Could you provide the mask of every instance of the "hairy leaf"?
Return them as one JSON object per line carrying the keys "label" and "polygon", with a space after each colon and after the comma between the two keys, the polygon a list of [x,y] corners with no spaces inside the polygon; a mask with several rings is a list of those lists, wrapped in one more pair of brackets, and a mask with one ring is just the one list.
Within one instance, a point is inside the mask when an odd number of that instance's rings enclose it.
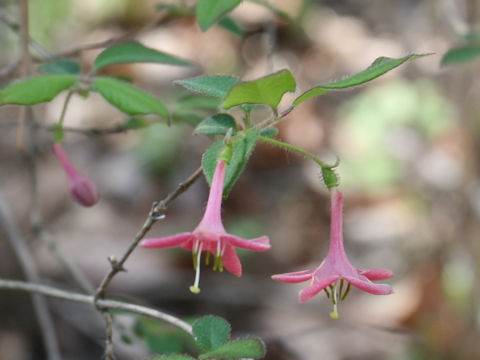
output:
{"label": "hairy leaf", "polygon": [[213,135],[224,135],[228,132],[231,127],[233,130],[232,135],[236,130],[236,124],[235,120],[231,115],[223,113],[219,113],[207,118],[200,123],[198,125],[195,129],[195,133],[201,133]]}
{"label": "hairy leaf", "polygon": [[379,57],[366,69],[352,76],[347,77],[342,80],[329,83],[322,84],[311,89],[305,92],[296,99],[294,100],[293,105],[295,106],[311,98],[325,93],[331,90],[348,88],[360,85],[374,79],[399,66],[407,61],[417,59],[429,54],[416,55],[412,54],[401,58],[397,58]]}
{"label": "hairy leaf", "polygon": [[127,114],[132,115],[155,113],[165,118],[168,118],[169,114],[165,106],[158,100],[149,94],[142,91],[122,81],[108,77],[98,77],[93,80],[93,84],[96,90],[109,102],[114,106]]}
{"label": "hairy leaf", "polygon": [[221,106],[227,109],[237,105],[246,104],[266,104],[275,110],[282,97],[285,93],[294,91],[296,86],[295,80],[289,70],[282,70],[281,71],[253,81],[241,83],[233,87],[227,95]]}
{"label": "hairy leaf", "polygon": [[0,105],[6,104],[33,105],[39,103],[51,101],[55,97],[61,92],[70,88],[77,82],[77,77],[72,75],[45,75],[21,80],[7,86],[0,91]]}
{"label": "hairy leaf", "polygon": [[176,81],[174,83],[182,86],[190,90],[201,94],[219,98],[224,98],[233,86],[241,81],[239,78],[233,76],[223,75],[214,75],[210,76],[202,76]]}
{"label": "hairy leaf", "polygon": [[212,350],[216,349],[225,343],[230,337],[231,327],[229,323],[224,319],[220,317],[212,315],[207,315],[195,321],[192,327],[192,329],[195,339],[204,349],[208,350]]}
{"label": "hairy leaf", "polygon": [[[245,130],[241,135],[237,132],[237,136],[242,136],[233,143],[232,156],[229,164],[227,165],[223,192],[224,196],[228,195],[231,189],[243,170],[252,152],[259,135],[259,130]],[[216,165],[217,160],[217,156],[224,147],[224,140],[220,140],[212,145],[204,154],[202,158],[202,165],[205,177],[210,185]]]}
{"label": "hairy leaf", "polygon": [[256,359],[265,356],[265,347],[262,341],[258,339],[254,338],[248,338],[246,339],[235,340],[225,344],[214,350],[201,354],[199,357],[200,360],[209,359],[223,359],[227,358],[229,359],[248,358],[252,358]]}

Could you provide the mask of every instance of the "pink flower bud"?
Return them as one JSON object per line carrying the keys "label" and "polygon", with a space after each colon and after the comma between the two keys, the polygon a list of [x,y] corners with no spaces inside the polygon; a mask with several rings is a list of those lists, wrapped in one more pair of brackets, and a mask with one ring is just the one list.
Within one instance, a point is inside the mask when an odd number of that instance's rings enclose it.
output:
{"label": "pink flower bud", "polygon": [[53,150],[63,167],[67,176],[68,181],[71,194],[75,201],[86,207],[91,207],[98,201],[99,195],[95,184],[87,177],[76,170],[71,163],[61,147],[59,143],[53,144]]}

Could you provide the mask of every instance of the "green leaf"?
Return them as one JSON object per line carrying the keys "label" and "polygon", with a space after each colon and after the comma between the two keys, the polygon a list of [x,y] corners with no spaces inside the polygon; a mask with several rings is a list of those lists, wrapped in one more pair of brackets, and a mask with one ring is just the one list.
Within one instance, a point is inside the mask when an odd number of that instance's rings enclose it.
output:
{"label": "green leaf", "polygon": [[123,125],[128,129],[133,129],[133,130],[137,129],[141,129],[146,127],[149,125],[143,118],[132,116],[133,117],[129,117],[124,121]]}
{"label": "green leaf", "polygon": [[480,44],[470,44],[463,46],[454,48],[445,53],[441,60],[441,66],[443,66],[460,63],[470,61],[475,59],[480,56]]}
{"label": "green leaf", "polygon": [[195,359],[187,355],[179,354],[169,354],[171,355],[156,356],[152,358],[148,358],[148,360],[195,360]]}
{"label": "green leaf", "polygon": [[193,324],[192,329],[195,339],[204,349],[208,350],[212,350],[216,349],[225,343],[230,337],[231,326],[226,320],[220,317],[212,315],[208,315],[196,320]]}
{"label": "green leaf", "polygon": [[269,138],[276,136],[278,133],[278,129],[273,127],[269,127],[262,129],[260,132],[260,136],[266,137]]}
{"label": "green leaf", "polygon": [[174,65],[187,66],[192,65],[190,62],[154,49],[146,47],[138,42],[133,41],[111,46],[97,56],[94,63],[94,71],[97,71],[104,67],[114,64],[129,63],[157,63]]}
{"label": "green leaf", "polygon": [[72,75],[44,75],[42,76],[34,77],[19,81],[7,86],[0,91],[0,105],[8,104],[29,105],[50,101],[61,92],[70,88],[77,82],[77,77]]}
{"label": "green leaf", "polygon": [[[228,195],[231,189],[243,170],[252,152],[259,135],[259,131],[255,129],[256,130],[246,130],[241,133],[236,133],[240,138],[235,141],[233,145],[232,156],[229,164],[227,165],[223,192],[224,196]],[[224,140],[220,140],[212,145],[204,154],[202,158],[202,165],[205,176],[209,184],[211,184],[217,161],[217,156],[224,147]]]}
{"label": "green leaf", "polygon": [[228,16],[224,16],[218,23],[218,25],[228,30],[232,33],[240,37],[244,37],[245,35],[245,31],[243,27],[230,17]]}
{"label": "green leaf", "polygon": [[200,360],[215,358],[215,359],[222,358],[235,358],[233,359],[242,358],[255,358],[253,359],[264,357],[266,352],[265,347],[262,341],[258,339],[254,338],[248,338],[246,339],[242,339],[229,342],[214,350],[201,354],[199,357]]}
{"label": "green leaf", "polygon": [[273,74],[253,81],[241,83],[233,87],[227,95],[223,102],[222,107],[227,109],[237,105],[246,104],[264,104],[268,105],[275,110],[282,97],[285,93],[294,91],[296,86],[295,80],[289,70],[283,70]]}
{"label": "green leaf", "polygon": [[374,79],[399,66],[405,62],[410,60],[414,60],[431,54],[423,54],[417,55],[413,54],[400,58],[379,57],[366,69],[352,76],[347,77],[344,79],[339,81],[323,84],[315,87],[305,92],[293,101],[293,106],[296,106],[305,101],[311,98],[325,93],[331,90],[348,88],[360,85]]}
{"label": "green leaf", "polygon": [[215,135],[225,135],[231,127],[233,129],[232,136],[236,130],[236,124],[235,120],[231,115],[223,113],[219,113],[221,114],[216,114],[202,121],[195,129],[195,133],[201,133]]}
{"label": "green leaf", "polygon": [[38,66],[38,70],[46,74],[67,74],[76,75],[80,73],[80,65],[76,62],[71,60],[67,60],[63,59],[64,60],[59,60],[46,63]]}
{"label": "green leaf", "polygon": [[241,3],[242,0],[198,0],[196,8],[196,13],[197,21],[202,31],[205,31],[217,21],[224,15],[228,12],[232,10]]}
{"label": "green leaf", "polygon": [[169,116],[168,111],[162,103],[150,95],[122,81],[109,77],[98,77],[93,80],[93,85],[107,101],[120,110],[130,115],[146,114],[153,113],[158,114],[166,119]]}
{"label": "green leaf", "polygon": [[201,95],[191,95],[186,97],[179,99],[176,104],[176,108],[181,109],[208,109],[215,110],[219,108],[220,103],[220,99]]}
{"label": "green leaf", "polygon": [[174,17],[193,15],[192,9],[191,11],[190,8],[177,5],[168,3],[160,3],[156,5],[157,10],[163,11],[167,12],[168,15]]}
{"label": "green leaf", "polygon": [[205,95],[220,98],[224,98],[233,86],[241,81],[239,78],[231,76],[225,75],[214,75],[210,76],[201,76],[177,81],[173,82],[186,88],[191,91],[199,93]]}

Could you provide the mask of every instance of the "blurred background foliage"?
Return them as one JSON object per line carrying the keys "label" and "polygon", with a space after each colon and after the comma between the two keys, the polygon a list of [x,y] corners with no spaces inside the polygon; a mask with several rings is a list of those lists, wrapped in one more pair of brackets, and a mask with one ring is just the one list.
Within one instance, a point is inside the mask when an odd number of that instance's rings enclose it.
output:
{"label": "blurred background foliage", "polygon": [[[267,145],[258,144],[246,170],[223,205],[226,229],[241,236],[270,235],[273,247],[267,254],[245,253],[243,278],[203,270],[200,295],[193,295],[187,290],[193,280],[190,253],[176,250],[137,250],[127,263],[128,273],[120,274],[112,284],[111,292],[189,318],[211,313],[229,318],[238,337],[248,334],[264,337],[268,348],[267,360],[346,359],[480,359],[480,253],[479,236],[480,196],[479,163],[480,128],[478,43],[474,35],[479,29],[480,1],[476,0],[324,0],[268,0],[269,7],[245,1],[229,15],[236,26],[215,26],[202,33],[191,14],[196,1],[168,1],[140,0],[31,0],[31,37],[51,54],[69,52],[77,47],[124,36],[197,63],[195,68],[145,64],[114,65],[104,70],[108,74],[122,74],[167,104],[174,117],[171,126],[152,116],[132,121],[95,95],[73,98],[64,126],[86,129],[110,127],[127,121],[130,131],[99,137],[68,132],[64,147],[78,168],[96,180],[103,198],[93,209],[81,209],[70,201],[64,175],[50,151],[51,133],[38,131],[40,201],[46,222],[60,249],[77,264],[96,285],[108,269],[107,256],[121,254],[142,223],[153,200],[161,199],[201,164],[201,155],[213,141],[205,136],[192,134],[193,126],[214,111],[216,100],[196,98],[171,82],[201,74],[233,74],[249,80],[287,67],[296,76],[299,94],[317,84],[360,71],[380,56],[399,57],[411,53],[435,53],[428,57],[408,63],[369,84],[344,92],[332,92],[304,103],[279,125],[279,138],[312,152],[328,161],[339,155],[341,188],[345,193],[345,233],[347,253],[359,268],[384,267],[394,270],[394,295],[377,297],[355,291],[341,305],[339,322],[329,319],[330,303],[322,295],[304,304],[297,303],[298,286],[273,283],[269,275],[317,266],[326,252],[329,218],[328,197],[318,178],[320,170],[306,160]],[[18,107],[0,108],[0,185],[11,203],[20,226],[28,233],[29,186],[27,161],[16,141]],[[0,293],[0,359],[44,359],[39,335],[25,294]],[[65,359],[101,358],[103,322],[95,311],[73,304],[52,301],[52,310]],[[188,341],[162,324],[117,313],[118,359],[141,359],[149,354],[189,349]],[[165,235],[177,231],[190,231],[199,221],[207,197],[207,186],[203,178],[169,208],[167,220],[157,224],[150,235]],[[18,21],[18,1],[0,1],[0,68],[4,68],[20,57],[19,36],[4,20]],[[29,239],[43,278],[67,287],[73,287],[60,266],[35,238]],[[18,278],[22,275],[0,228],[0,277]],[[36,122],[45,126],[58,120],[64,97],[34,108]],[[89,72],[100,47],[67,55],[80,61],[83,72]],[[439,66],[445,53],[462,46],[468,47],[458,61]],[[254,110],[254,119],[262,119],[269,113],[263,108]],[[19,75],[15,73],[0,78],[2,87]],[[288,94],[279,108],[285,107],[294,98]],[[241,112],[232,112],[240,123]]]}

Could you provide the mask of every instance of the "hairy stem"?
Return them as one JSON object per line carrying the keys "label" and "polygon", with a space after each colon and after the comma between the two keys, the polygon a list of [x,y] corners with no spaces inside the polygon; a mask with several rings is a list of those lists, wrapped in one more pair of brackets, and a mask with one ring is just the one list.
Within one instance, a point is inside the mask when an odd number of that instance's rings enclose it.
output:
{"label": "hairy stem", "polygon": [[331,168],[336,166],[334,165],[329,165],[326,163],[322,161],[312,154],[295,146],[288,143],[265,137],[261,136],[258,139],[262,141],[267,142],[272,144],[286,149],[292,151],[296,152],[312,160],[320,166],[320,167],[325,168]]}

